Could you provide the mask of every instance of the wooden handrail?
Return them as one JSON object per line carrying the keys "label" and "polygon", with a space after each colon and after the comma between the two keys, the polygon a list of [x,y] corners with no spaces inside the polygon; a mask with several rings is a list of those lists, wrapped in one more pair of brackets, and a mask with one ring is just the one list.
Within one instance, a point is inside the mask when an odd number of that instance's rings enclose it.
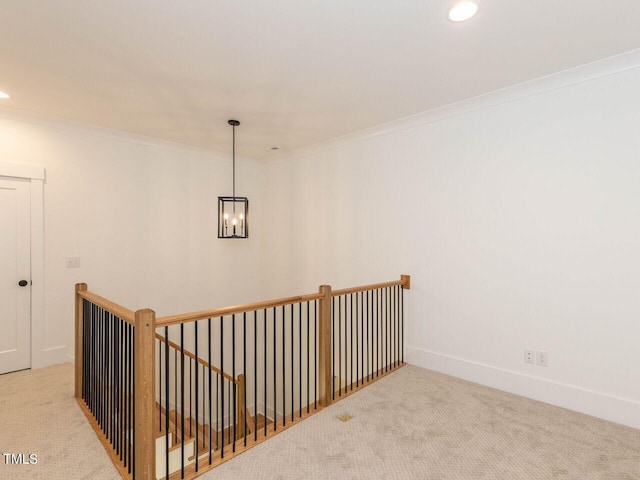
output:
{"label": "wooden handrail", "polygon": [[193,353],[183,349],[177,344],[169,340],[167,340],[161,335],[156,332],[154,337],[164,343],[168,342],[169,346],[180,352],[184,352],[184,354],[192,359],[197,360],[197,362],[209,368],[213,371],[222,376],[235,383],[239,383],[233,377],[223,372],[216,367],[212,365],[200,358],[196,358],[196,357]]}
{"label": "wooden handrail", "polygon": [[135,326],[135,313],[128,309],[100,296],[93,293],[87,290],[77,291],[77,295],[113,314],[125,321]]}
{"label": "wooden handrail", "polygon": [[189,313],[162,317],[157,319],[156,326],[161,327],[175,325],[187,322],[220,317],[243,313],[256,310],[261,310],[286,305],[299,303],[309,301],[319,300],[322,296],[318,293],[310,294],[252,303]]}
{"label": "wooden handrail", "polygon": [[[320,300],[323,296],[318,293],[309,294],[264,301],[188,313],[161,317],[156,319],[156,327],[161,327],[175,325],[187,322],[220,317],[243,313],[256,310],[261,310],[286,305],[310,301]],[[79,296],[88,300],[131,324],[135,324],[135,313],[128,309],[89,291],[78,291]],[[333,290],[331,294],[333,297],[394,286],[401,286],[406,289],[410,288],[410,277],[405,275],[399,280],[368,285],[337,290]]]}
{"label": "wooden handrail", "polygon": [[332,296],[334,297],[343,295],[384,288],[395,286],[401,286],[407,289],[409,288],[409,276],[403,274],[401,280],[380,283],[337,290],[332,290]]}
{"label": "wooden handrail", "polygon": [[[320,300],[323,296],[319,293],[302,295],[239,305],[195,312],[161,317],[156,320],[156,326],[159,327],[175,325],[188,322],[239,314],[251,311],[267,309],[280,306],[310,301]],[[410,277],[407,275],[402,275],[400,280],[393,281],[332,291],[332,297],[371,290],[395,286],[401,286],[405,289],[410,289]]]}

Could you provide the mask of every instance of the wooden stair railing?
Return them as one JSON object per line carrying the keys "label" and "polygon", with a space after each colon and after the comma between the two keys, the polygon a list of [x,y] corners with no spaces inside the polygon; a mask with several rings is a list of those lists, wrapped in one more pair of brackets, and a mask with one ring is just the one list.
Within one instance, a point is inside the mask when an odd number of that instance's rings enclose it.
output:
{"label": "wooden stair railing", "polygon": [[[401,280],[333,291],[330,286],[320,286],[318,293],[158,318],[153,310],[146,309],[133,312],[87,290],[86,284],[76,284],[76,398],[124,479],[156,480],[156,445],[160,436],[164,439],[165,455],[188,456],[189,466],[182,461],[182,477],[193,478],[293,425],[323,408],[403,366],[404,322],[395,315],[404,312],[402,290],[410,289],[410,276],[402,275]],[[198,321],[217,319],[221,340],[224,318],[252,314],[255,321],[258,312],[264,312],[264,335],[267,336],[267,309],[273,324],[273,342],[277,328],[284,344],[285,317],[291,323],[289,352],[293,366],[293,331],[294,305],[301,310],[296,318],[302,323],[302,306],[306,302],[307,317],[307,376],[314,374],[314,403],[308,392],[303,406],[301,389],[296,403],[293,396],[284,397],[285,379],[278,386],[283,395],[277,402],[274,390],[267,417],[266,378],[263,411],[258,412],[255,379],[247,385],[245,365],[236,377],[197,356]],[[209,369],[224,382],[233,384],[234,411],[232,425],[224,423],[225,407],[221,408],[222,430],[192,418],[190,409],[186,419],[156,402],[156,370],[156,340],[174,350],[195,363],[197,380],[199,366]],[[178,326],[187,323],[195,324],[195,354],[156,332],[156,328]],[[84,358],[95,347],[101,348],[100,354],[121,348],[130,357],[124,367],[113,360],[110,353],[97,360],[111,362],[103,369],[95,366],[96,358]],[[308,357],[310,304],[314,304],[314,364],[311,373]],[[121,322],[122,327],[114,327],[96,338],[85,338],[84,329],[95,330],[108,320]],[[341,339],[339,330],[350,321],[350,346],[346,343],[347,329]],[[282,367],[281,376],[285,378],[284,364],[285,347],[281,346],[278,362]],[[251,393],[255,412],[251,415],[247,405],[247,387]],[[120,347],[115,342],[122,340],[122,328],[131,343]],[[214,437],[219,448],[214,452],[207,447]],[[349,360],[350,366],[336,364],[342,355]],[[298,370],[302,376],[302,347],[298,346],[300,366]],[[291,367],[288,384],[293,386],[295,370]],[[275,343],[273,343],[273,378],[275,382]],[[112,386],[122,372],[124,384]],[[199,462],[205,454],[209,457],[208,463]],[[370,327],[378,337],[370,340]],[[87,314],[91,315],[91,324],[83,320]],[[97,380],[89,377],[97,374],[105,377]],[[135,455],[131,456],[132,440],[135,445]],[[386,311],[373,312],[374,305]],[[135,420],[133,424],[126,423],[127,416]],[[343,301],[344,309],[333,309]],[[254,377],[263,371],[254,369]],[[300,389],[302,380],[294,380]],[[266,352],[263,364],[266,373]],[[225,452],[225,445],[234,446]],[[113,342],[103,347],[104,341]],[[279,313],[276,327],[276,309]],[[376,362],[371,356],[375,350]],[[198,412],[196,392],[196,418]],[[166,477],[174,478],[170,471]],[[347,300],[351,310],[347,311]]]}

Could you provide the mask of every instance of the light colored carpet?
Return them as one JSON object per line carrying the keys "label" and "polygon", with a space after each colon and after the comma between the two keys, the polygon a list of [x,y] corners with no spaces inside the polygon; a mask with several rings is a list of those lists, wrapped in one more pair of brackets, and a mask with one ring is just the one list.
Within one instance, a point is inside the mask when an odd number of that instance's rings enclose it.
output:
{"label": "light colored carpet", "polygon": [[117,479],[121,478],[77,403],[74,396],[74,368],[68,363],[40,369],[23,371],[0,376],[0,453],[37,454],[37,465],[6,465],[4,457],[0,457],[0,479],[23,480],[39,479],[56,480],[86,479],[90,480]]}
{"label": "light colored carpet", "polygon": [[[640,431],[512,395],[412,366],[407,366],[200,477],[204,479],[376,479],[478,480],[483,479],[536,480],[565,479],[640,480]],[[0,478],[97,479],[118,479],[118,475],[73,398],[73,368],[66,364],[39,370],[0,376],[0,448],[5,452],[37,453],[39,461],[35,466],[8,466],[0,463]],[[345,413],[354,417],[346,423],[338,419]]]}

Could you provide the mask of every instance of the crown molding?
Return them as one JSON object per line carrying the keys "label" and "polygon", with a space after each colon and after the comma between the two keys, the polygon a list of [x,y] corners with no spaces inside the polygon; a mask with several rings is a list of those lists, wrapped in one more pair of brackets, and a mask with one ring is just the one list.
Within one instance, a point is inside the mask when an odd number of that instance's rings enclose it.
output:
{"label": "crown molding", "polygon": [[464,100],[432,109],[396,120],[308,146],[282,153],[266,161],[270,163],[277,163],[340,147],[347,144],[356,143],[370,138],[382,136],[440,121],[461,115],[538,95],[634,69],[640,68],[640,48],[631,51],[517,84]]}

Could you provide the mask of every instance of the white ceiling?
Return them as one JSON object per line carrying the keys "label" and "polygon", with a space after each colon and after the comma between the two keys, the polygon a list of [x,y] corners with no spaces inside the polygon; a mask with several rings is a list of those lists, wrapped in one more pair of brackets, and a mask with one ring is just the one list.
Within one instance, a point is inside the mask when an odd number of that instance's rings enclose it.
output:
{"label": "white ceiling", "polygon": [[620,53],[640,48],[640,0],[478,0],[479,14],[466,23],[455,24],[445,19],[452,0],[4,0],[0,2],[0,90],[11,94],[0,106],[101,126],[208,149],[230,152],[231,132],[226,120],[234,117],[243,123],[237,130],[238,154],[259,159],[274,155],[268,148],[276,145],[288,151]]}

